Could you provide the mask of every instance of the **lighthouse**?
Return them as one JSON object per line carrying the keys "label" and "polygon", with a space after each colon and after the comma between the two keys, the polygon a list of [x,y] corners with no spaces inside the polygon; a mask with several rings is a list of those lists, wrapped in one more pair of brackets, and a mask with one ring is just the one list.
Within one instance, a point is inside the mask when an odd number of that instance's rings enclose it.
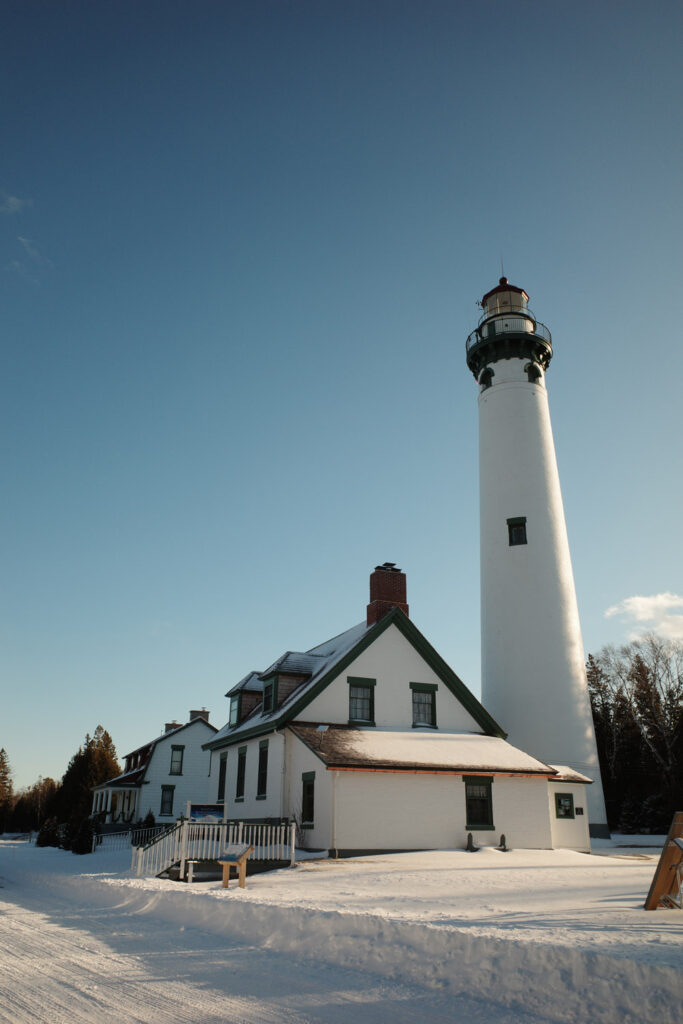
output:
{"label": "lighthouse", "polygon": [[498,285],[483,296],[479,324],[466,340],[467,364],[478,384],[479,425],[482,703],[507,732],[509,741],[551,765],[567,765],[594,780],[586,791],[591,836],[609,836],[585,668],[583,645],[546,389],[546,376],[553,352],[550,330],[529,310],[527,292],[501,277]]}

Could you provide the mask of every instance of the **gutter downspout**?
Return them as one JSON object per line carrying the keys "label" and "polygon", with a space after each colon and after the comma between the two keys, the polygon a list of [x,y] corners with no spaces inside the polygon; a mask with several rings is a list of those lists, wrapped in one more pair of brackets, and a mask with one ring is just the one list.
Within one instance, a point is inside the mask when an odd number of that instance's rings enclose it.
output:
{"label": "gutter downspout", "polygon": [[337,856],[336,835],[336,794],[338,774],[334,769],[332,772],[332,787],[331,810],[331,832],[330,837],[331,841],[330,848],[335,858]]}

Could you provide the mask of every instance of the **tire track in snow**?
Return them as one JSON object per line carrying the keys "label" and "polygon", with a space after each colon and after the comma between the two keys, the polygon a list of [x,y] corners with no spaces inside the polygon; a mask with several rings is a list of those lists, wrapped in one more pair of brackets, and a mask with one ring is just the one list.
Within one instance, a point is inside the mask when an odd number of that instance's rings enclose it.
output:
{"label": "tire track in snow", "polygon": [[353,970],[299,959],[258,947],[238,946],[198,929],[174,927],[152,916],[128,913],[120,908],[78,907],[65,901],[58,916],[53,893],[49,899],[52,918],[36,910],[35,893],[31,894],[31,908],[0,901],[0,1023],[5,1024],[177,1024],[345,1024],[425,1024],[457,1024],[458,1020],[474,1024],[530,1024],[538,1019],[463,998],[456,999]]}

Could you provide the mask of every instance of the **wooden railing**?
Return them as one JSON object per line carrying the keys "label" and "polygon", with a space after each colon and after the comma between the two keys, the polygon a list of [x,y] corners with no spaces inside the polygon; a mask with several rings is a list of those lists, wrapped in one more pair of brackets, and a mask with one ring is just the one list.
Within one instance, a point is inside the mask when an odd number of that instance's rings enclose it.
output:
{"label": "wooden railing", "polygon": [[262,861],[270,860],[295,862],[295,824],[268,825],[239,822],[207,823],[183,821],[164,834],[133,850],[131,869],[137,877],[157,876],[172,865],[178,862],[180,870],[180,877],[184,879],[187,860],[218,860],[227,846],[235,844],[247,844],[254,847],[251,859]]}

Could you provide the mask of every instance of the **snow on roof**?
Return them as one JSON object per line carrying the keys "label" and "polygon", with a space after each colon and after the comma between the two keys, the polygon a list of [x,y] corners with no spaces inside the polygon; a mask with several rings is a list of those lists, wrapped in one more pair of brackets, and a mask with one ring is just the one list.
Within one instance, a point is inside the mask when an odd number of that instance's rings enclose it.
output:
{"label": "snow on roof", "polygon": [[451,733],[429,730],[394,731],[377,729],[364,729],[331,725],[323,732],[319,730],[318,723],[294,723],[288,727],[330,767],[356,767],[435,771],[458,771],[495,772],[552,775],[555,770],[500,738],[476,733]]}
{"label": "snow on roof", "polygon": [[[310,664],[314,666],[312,677],[299,686],[275,710],[265,713],[258,709],[237,726],[231,726],[228,722],[211,740],[211,747],[217,746],[218,741],[228,737],[238,737],[242,731],[249,730],[267,722],[275,723],[284,710],[310,689],[351,650],[371,627],[363,622],[313,648],[306,652],[286,652],[275,664],[294,655],[301,659],[312,656]],[[260,676],[262,677],[273,671],[272,667]],[[239,685],[228,693],[236,692]]]}
{"label": "snow on roof", "polygon": [[364,621],[356,625],[315,647],[309,649],[307,653],[328,656],[341,651],[340,656],[356,644],[371,627]]}
{"label": "snow on roof", "polygon": [[256,670],[252,670],[228,691],[225,695],[227,697],[244,690],[262,692],[263,688],[263,683],[260,677],[261,673]]}
{"label": "snow on roof", "polygon": [[139,784],[146,771],[147,764],[131,771],[125,773],[91,788],[94,790],[102,789],[114,786],[119,787],[133,787]]}
{"label": "snow on roof", "polygon": [[551,780],[554,782],[572,782],[592,784],[593,780],[574,769],[570,766],[562,765],[550,765],[558,774]]}
{"label": "snow on roof", "polygon": [[309,652],[297,652],[287,651],[260,675],[262,680],[276,672],[280,672],[296,674],[312,674],[317,671],[324,656],[319,654],[312,654]]}

